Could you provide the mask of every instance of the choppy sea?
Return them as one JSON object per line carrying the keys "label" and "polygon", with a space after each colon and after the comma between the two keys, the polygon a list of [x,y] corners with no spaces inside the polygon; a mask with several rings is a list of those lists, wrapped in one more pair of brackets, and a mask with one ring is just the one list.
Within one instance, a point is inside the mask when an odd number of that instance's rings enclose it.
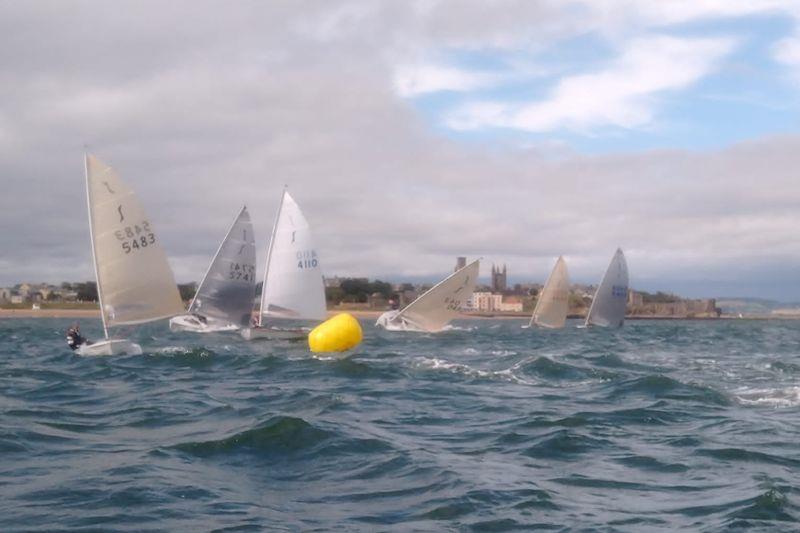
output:
{"label": "choppy sea", "polygon": [[[347,360],[313,359],[302,342],[246,342],[231,334],[198,335],[171,333],[164,323],[139,328],[131,336],[146,348],[143,356],[83,358],[69,352],[63,334],[70,321],[55,319],[0,319],[0,531],[59,530],[138,531],[510,531],[527,529],[629,531],[717,530],[743,528],[781,531],[800,530],[800,321],[633,321],[620,330],[566,328],[560,331],[524,330],[520,320],[459,321],[453,330],[434,335],[380,331],[364,321],[365,341]],[[91,337],[101,336],[99,321],[82,320],[82,330]]]}

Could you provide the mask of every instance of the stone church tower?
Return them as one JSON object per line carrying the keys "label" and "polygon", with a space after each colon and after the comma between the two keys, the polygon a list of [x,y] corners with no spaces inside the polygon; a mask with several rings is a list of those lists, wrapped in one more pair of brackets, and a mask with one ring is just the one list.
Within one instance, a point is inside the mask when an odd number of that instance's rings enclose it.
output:
{"label": "stone church tower", "polygon": [[491,284],[492,292],[504,292],[507,288],[507,269],[505,263],[503,266],[502,271],[497,267],[493,263],[491,273]]}

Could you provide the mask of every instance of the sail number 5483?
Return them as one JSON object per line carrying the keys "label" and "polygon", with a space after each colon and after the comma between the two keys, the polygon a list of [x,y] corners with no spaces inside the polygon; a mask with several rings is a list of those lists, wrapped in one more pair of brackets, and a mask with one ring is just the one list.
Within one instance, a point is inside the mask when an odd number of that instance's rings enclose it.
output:
{"label": "sail number 5483", "polygon": [[122,248],[126,254],[156,244],[156,239],[154,233],[152,232],[148,221],[142,221],[141,223],[115,230],[114,235],[120,243]]}

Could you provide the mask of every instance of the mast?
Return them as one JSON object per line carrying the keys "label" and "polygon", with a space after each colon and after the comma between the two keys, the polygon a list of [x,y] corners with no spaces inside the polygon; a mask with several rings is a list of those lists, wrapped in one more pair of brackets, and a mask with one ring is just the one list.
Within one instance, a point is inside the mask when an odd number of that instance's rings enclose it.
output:
{"label": "mast", "polygon": [[246,204],[240,211],[234,220],[225,236],[221,242],[206,271],[197,289],[187,310],[188,313],[191,313],[196,299],[208,275],[224,245],[242,214],[246,209]]}
{"label": "mast", "polygon": [[259,317],[258,324],[260,328],[263,324],[263,318],[265,310],[265,302],[267,282],[272,252],[274,244],[277,227],[280,217],[288,187],[285,185],[274,223],[267,252],[264,277],[262,285],[262,292],[260,302]]}
{"label": "mast", "polygon": [[86,183],[87,205],[90,233],[91,246],[95,276],[97,288],[98,300],[101,312],[101,317],[105,339],[109,338],[103,303],[102,288],[99,277],[97,258],[95,247],[95,238],[93,223],[91,198],[89,178],[88,153],[85,152],[85,175]]}

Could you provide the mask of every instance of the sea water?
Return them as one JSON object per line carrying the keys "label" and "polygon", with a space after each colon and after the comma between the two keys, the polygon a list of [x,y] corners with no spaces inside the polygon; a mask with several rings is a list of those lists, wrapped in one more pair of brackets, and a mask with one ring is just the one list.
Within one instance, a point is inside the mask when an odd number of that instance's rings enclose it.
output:
{"label": "sea water", "polygon": [[[529,529],[632,531],[712,530],[750,526],[768,530],[797,530],[800,509],[800,321],[634,321],[619,330],[565,328],[554,331],[521,328],[523,320],[460,320],[454,329],[438,334],[383,332],[364,322],[365,342],[347,359],[314,359],[303,342],[245,342],[234,334],[171,333],[163,322],[129,332],[145,349],[145,356],[79,357],[68,350],[63,333],[71,321],[55,319],[0,319],[0,528],[4,531],[50,529],[205,531],[213,530],[490,531]],[[82,320],[84,335],[99,337],[99,321]]]}

